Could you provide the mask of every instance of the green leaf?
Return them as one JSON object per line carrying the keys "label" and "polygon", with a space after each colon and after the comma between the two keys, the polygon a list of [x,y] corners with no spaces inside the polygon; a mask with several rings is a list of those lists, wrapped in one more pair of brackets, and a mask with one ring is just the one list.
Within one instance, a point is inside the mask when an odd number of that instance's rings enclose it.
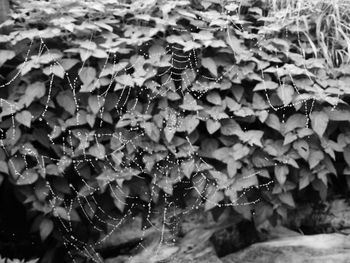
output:
{"label": "green leaf", "polygon": [[0,67],[8,60],[10,60],[15,57],[16,53],[14,51],[10,50],[0,50]]}
{"label": "green leaf", "polygon": [[182,162],[181,164],[181,168],[185,176],[189,179],[190,179],[195,167],[195,163],[194,160],[189,160],[191,161]]}
{"label": "green leaf", "polygon": [[197,101],[195,100],[191,94],[187,93],[186,94],[184,97],[183,104],[179,107],[185,110],[192,111],[197,111],[203,109],[203,107],[198,105],[197,106]]}
{"label": "green leaf", "polygon": [[210,92],[206,97],[207,101],[215,105],[221,105],[222,103],[222,101],[219,93],[217,92]]}
{"label": "green leaf", "polygon": [[89,148],[89,154],[90,154],[95,157],[102,160],[105,159],[106,151],[105,153],[105,148],[102,144],[98,143],[100,144],[96,144]]}
{"label": "green leaf", "polygon": [[52,221],[48,219],[44,218],[41,222],[39,227],[40,231],[40,236],[42,241],[46,240],[49,235],[50,235],[54,227],[54,225]]}
{"label": "green leaf", "polygon": [[15,117],[16,120],[20,123],[30,128],[32,119],[32,115],[29,111],[25,110],[22,111],[17,113]]}
{"label": "green leaf", "polygon": [[91,110],[94,114],[97,114],[104,103],[104,99],[102,97],[95,95],[90,95],[88,99],[88,104]]}
{"label": "green leaf", "polygon": [[45,95],[46,91],[45,84],[42,82],[35,82],[35,83],[28,85],[26,89],[25,93],[22,97],[19,103],[21,104],[22,103],[26,106],[28,107],[34,100],[34,99],[43,97]]}
{"label": "green leaf", "polygon": [[299,114],[298,113],[289,117],[285,125],[284,134],[285,134],[296,129],[297,128],[301,128],[306,126],[307,124],[307,118],[305,115]]}
{"label": "green leaf", "polygon": [[180,124],[178,128],[177,127],[177,131],[181,132],[186,131],[190,134],[191,133],[194,131],[199,124],[200,121],[198,119],[196,115],[189,115],[182,119],[180,119]]}
{"label": "green leaf", "polygon": [[158,127],[152,122],[145,122],[147,123],[142,123],[141,126],[145,130],[146,134],[154,141],[157,142],[159,142],[160,136],[160,132]]}
{"label": "green leaf", "polygon": [[309,160],[308,159],[310,153],[309,148],[309,144],[304,140],[299,140],[293,143],[293,148],[297,150],[298,154],[305,160]]}
{"label": "green leaf", "polygon": [[312,174],[309,170],[305,169],[302,169],[300,173],[299,186],[299,190],[300,190],[308,186],[313,179],[313,175]]}
{"label": "green leaf", "polygon": [[294,93],[294,87],[290,85],[280,85],[277,90],[277,94],[282,101],[284,105],[285,106],[289,105],[292,102]]}
{"label": "green leaf", "polygon": [[210,71],[210,73],[214,75],[215,76],[217,76],[217,67],[215,62],[212,58],[208,57],[204,57],[206,58],[202,58],[202,65]]}
{"label": "green leaf", "polygon": [[289,170],[288,166],[284,165],[276,165],[274,169],[275,176],[280,185],[284,185],[285,181],[286,183],[288,172],[289,174]]}
{"label": "green leaf", "polygon": [[0,172],[2,173],[9,174],[8,164],[4,161],[2,160],[0,160]]}
{"label": "green leaf", "polygon": [[270,113],[267,118],[265,122],[266,124],[267,125],[272,128],[278,131],[282,130],[281,129],[281,124],[277,115],[272,113]]}
{"label": "green leaf", "polygon": [[288,205],[292,207],[295,207],[295,204],[292,194],[289,192],[285,193],[283,193],[279,195],[279,198],[283,203]]}
{"label": "green leaf", "polygon": [[253,90],[254,91],[259,91],[264,90],[262,91],[268,90],[272,90],[277,89],[279,85],[278,84],[278,83],[272,81],[266,80],[268,81],[264,81],[257,84]]}
{"label": "green leaf", "polygon": [[61,107],[72,115],[74,116],[75,115],[76,105],[75,101],[73,97],[73,93],[69,90],[64,90],[66,91],[62,91],[56,96],[56,100],[57,102]]}
{"label": "green leaf", "polygon": [[318,135],[321,139],[327,127],[329,121],[329,117],[328,116],[325,112],[321,111],[314,111],[310,114],[311,124],[313,129]]}
{"label": "green leaf", "polygon": [[349,167],[350,167],[350,145],[349,145],[345,147],[344,146],[343,153],[344,159]]}
{"label": "green leaf", "polygon": [[222,191],[218,191],[214,186],[210,185],[209,186],[207,189],[206,199],[205,206],[205,211],[206,211],[210,210],[218,205],[218,203],[224,199],[224,195]]}
{"label": "green leaf", "polygon": [[241,141],[248,143],[251,146],[255,145],[260,147],[264,147],[263,146],[261,142],[262,137],[264,134],[264,132],[259,130],[248,130],[250,131],[243,132],[240,134],[238,134],[239,137]]}
{"label": "green leaf", "polygon": [[213,134],[214,133],[219,129],[220,129],[221,125],[219,121],[211,120],[213,119],[208,119],[206,122],[206,127],[209,133],[209,134]]}
{"label": "green leaf", "polygon": [[85,67],[80,71],[79,76],[80,80],[81,80],[85,87],[92,83],[93,83],[96,78],[96,72],[95,68],[91,67]]}
{"label": "green leaf", "polygon": [[310,152],[308,160],[310,168],[311,169],[312,169],[317,166],[320,162],[322,159],[323,161],[324,156],[323,152],[319,150],[314,150],[310,149]]}
{"label": "green leaf", "polygon": [[28,185],[32,184],[37,181],[38,177],[39,177],[37,172],[33,169],[27,169],[29,170],[25,170],[21,175],[20,174],[16,182],[17,185]]}
{"label": "green leaf", "polygon": [[225,135],[229,136],[230,135],[235,135],[239,136],[242,132],[242,130],[240,126],[236,121],[232,119],[227,119],[229,120],[223,120],[222,122],[221,129],[220,129],[222,134]]}

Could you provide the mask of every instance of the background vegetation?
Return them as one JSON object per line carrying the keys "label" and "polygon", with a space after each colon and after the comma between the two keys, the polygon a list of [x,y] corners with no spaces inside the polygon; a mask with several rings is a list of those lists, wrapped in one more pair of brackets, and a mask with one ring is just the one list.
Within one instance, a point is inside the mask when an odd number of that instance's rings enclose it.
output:
{"label": "background vegetation", "polygon": [[349,1],[221,1],[217,0],[195,1],[146,0],[114,3],[116,1],[29,1],[14,3],[10,19],[2,25],[7,34],[0,35],[0,98],[1,102],[0,205],[1,254],[8,257],[42,257],[44,262],[53,262],[58,252],[67,253],[67,263],[72,256],[67,251],[74,248],[73,257],[79,260],[79,243],[70,238],[70,234],[85,244],[93,244],[104,235],[95,229],[106,229],[111,216],[121,219],[126,211],[146,214],[155,206],[171,201],[178,207],[194,206],[196,200],[201,200],[206,210],[229,206],[254,223],[258,230],[279,223],[297,228],[316,202],[348,194],[350,167],[350,126],[349,5]]}

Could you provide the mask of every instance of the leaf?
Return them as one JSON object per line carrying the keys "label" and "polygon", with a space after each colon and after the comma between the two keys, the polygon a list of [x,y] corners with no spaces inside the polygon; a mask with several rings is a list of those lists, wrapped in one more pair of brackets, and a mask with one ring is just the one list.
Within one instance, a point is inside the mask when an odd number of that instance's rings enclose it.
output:
{"label": "leaf", "polygon": [[289,174],[289,170],[288,166],[284,165],[276,165],[274,169],[275,176],[280,185],[284,185],[285,181],[286,183],[288,172]]}
{"label": "leaf", "polygon": [[210,92],[206,97],[207,101],[215,105],[221,105],[222,103],[222,101],[219,93],[217,92]]}
{"label": "leaf", "polygon": [[190,134],[191,133],[194,131],[199,124],[200,122],[196,115],[189,115],[182,119],[180,119],[180,124],[178,128],[177,127],[177,131],[181,132],[186,131]]}
{"label": "leaf", "polygon": [[80,71],[79,76],[81,80],[85,87],[86,86],[87,86],[93,82],[96,78],[96,72],[95,68],[91,67],[85,67]]}
{"label": "leaf", "polygon": [[125,86],[130,86],[130,87],[134,86],[134,81],[131,75],[125,74],[123,75],[117,76],[115,79],[117,82]]}
{"label": "leaf", "polygon": [[304,140],[299,140],[293,143],[293,148],[297,150],[298,154],[305,160],[307,160],[309,156],[310,151],[309,150],[309,144]]}
{"label": "leaf", "polygon": [[267,80],[268,81],[264,81],[257,84],[253,90],[254,91],[268,90],[272,90],[277,89],[279,85],[275,82]]}
{"label": "leaf", "polygon": [[8,60],[10,60],[16,56],[16,53],[14,51],[10,50],[0,50],[0,67]]}
{"label": "leaf", "polygon": [[285,145],[289,144],[294,141],[298,139],[297,135],[295,133],[291,132],[287,133],[284,137],[284,140],[283,145]]}
{"label": "leaf", "polygon": [[218,191],[214,186],[210,185],[207,189],[207,193],[205,205],[205,211],[206,211],[210,210],[218,205],[218,203],[224,199],[224,195],[222,191]]}
{"label": "leaf", "polygon": [[191,94],[187,93],[186,94],[184,97],[183,104],[179,107],[185,110],[192,111],[197,111],[203,109],[203,107],[198,105],[197,106],[197,101],[195,100]]}
{"label": "leaf", "polygon": [[26,166],[25,162],[24,162],[23,158],[17,157],[13,157],[9,160],[8,165],[9,171],[12,176],[14,180],[17,180],[23,170]]}
{"label": "leaf", "polygon": [[232,178],[236,175],[238,169],[241,168],[241,164],[240,162],[233,159],[234,158],[229,158],[231,159],[228,159],[227,164],[227,169],[229,177]]}
{"label": "leaf", "polygon": [[72,115],[74,116],[75,115],[76,105],[75,101],[73,97],[73,93],[69,90],[64,90],[66,91],[62,91],[56,96],[56,100],[57,102],[61,107]]}
{"label": "leaf", "polygon": [[206,58],[202,58],[202,65],[210,71],[210,73],[211,73],[215,76],[217,76],[217,67],[215,62],[212,58],[208,57],[204,57]]}
{"label": "leaf", "polygon": [[224,147],[217,149],[212,153],[212,157],[216,159],[221,161],[226,162],[231,158],[232,150],[228,147]]}
{"label": "leaf", "polygon": [[230,135],[240,135],[242,132],[240,125],[234,120],[232,119],[228,119],[230,120],[223,120],[221,127],[221,129],[220,129],[222,134],[225,135],[229,136]]}
{"label": "leaf", "polygon": [[291,193],[289,192],[285,193],[283,193],[279,195],[279,199],[284,203],[292,207],[295,207],[295,203]]}
{"label": "leaf", "polygon": [[313,176],[311,172],[305,169],[302,169],[300,173],[299,186],[299,190],[300,190],[308,186],[310,183]]}
{"label": "leaf", "polygon": [[16,182],[17,185],[28,185],[32,184],[37,181],[38,177],[39,177],[37,172],[33,169],[27,169],[29,170],[25,170],[18,178]]}
{"label": "leaf", "polygon": [[297,128],[301,128],[306,126],[307,124],[307,118],[305,115],[299,114],[298,113],[289,117],[285,125],[284,134],[285,134],[296,129]]}
{"label": "leaf", "polygon": [[102,106],[103,106],[104,100],[100,97],[96,95],[90,95],[88,99],[88,103],[91,110],[94,114],[97,114]]}
{"label": "leaf", "polygon": [[28,107],[34,100],[34,99],[43,97],[45,95],[46,91],[45,84],[42,82],[36,82],[27,86],[25,93],[22,97],[20,101],[20,103],[22,103],[26,106]]}
{"label": "leaf", "polygon": [[350,167],[350,145],[349,145],[345,147],[344,146],[343,153],[344,159],[349,167]]}
{"label": "leaf", "polygon": [[191,161],[182,162],[181,164],[181,168],[185,176],[189,179],[190,179],[195,167],[195,163],[194,160],[189,160]]}
{"label": "leaf", "polygon": [[328,116],[325,112],[321,111],[314,111],[310,114],[311,124],[313,129],[318,135],[321,139],[327,127],[329,121],[329,117]]}
{"label": "leaf", "polygon": [[91,155],[101,160],[105,159],[106,152],[105,151],[105,147],[101,144],[96,144],[91,147],[90,146],[89,152]]}
{"label": "leaf", "polygon": [[236,101],[229,97],[226,97],[225,99],[227,106],[229,109],[229,110],[234,112],[235,111],[239,110],[241,108],[241,104],[237,103]]}
{"label": "leaf", "polygon": [[20,123],[30,128],[32,119],[32,115],[29,111],[25,110],[22,111],[17,113],[15,117],[16,120]]}
{"label": "leaf", "polygon": [[265,122],[266,124],[267,125],[272,128],[278,131],[282,130],[281,129],[281,124],[277,115],[272,113],[270,113],[267,118]]}
{"label": "leaf", "polygon": [[211,120],[213,119],[208,119],[206,122],[206,127],[209,133],[209,134],[213,134],[214,133],[219,129],[220,129],[221,125],[219,121]]}
{"label": "leaf", "polygon": [[280,85],[277,90],[277,94],[282,101],[284,105],[285,106],[289,105],[292,101],[293,100],[294,90],[293,86],[289,85]]}
{"label": "leaf", "polygon": [[324,156],[323,152],[319,150],[314,150],[310,149],[310,152],[308,160],[310,168],[311,169],[312,169],[318,165],[321,160],[323,160]]}
{"label": "leaf", "polygon": [[39,228],[40,230],[40,236],[42,241],[46,240],[49,235],[50,235],[54,227],[53,221],[45,218],[41,221]]}
{"label": "leaf", "polygon": [[2,173],[9,174],[8,164],[4,161],[2,160],[0,160],[0,172]]}
{"label": "leaf", "polygon": [[240,139],[244,142],[248,143],[251,146],[256,145],[260,147],[264,147],[263,146],[261,143],[262,136],[264,135],[264,132],[259,130],[248,130],[250,131],[242,132],[242,133],[238,135]]}
{"label": "leaf", "polygon": [[152,122],[147,122],[140,125],[142,126],[140,127],[144,128],[144,129],[146,133],[153,141],[158,142],[159,142],[160,136],[160,132],[158,127]]}

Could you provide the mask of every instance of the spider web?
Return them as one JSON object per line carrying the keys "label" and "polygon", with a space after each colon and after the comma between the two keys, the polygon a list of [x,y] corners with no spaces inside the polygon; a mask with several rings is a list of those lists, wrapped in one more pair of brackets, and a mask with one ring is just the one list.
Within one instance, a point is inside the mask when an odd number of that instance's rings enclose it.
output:
{"label": "spider web", "polygon": [[[73,192],[75,197],[69,198],[57,195],[49,180],[46,181],[47,194],[53,213],[60,222],[62,238],[72,261],[76,262],[76,252],[95,262],[103,262],[103,259],[95,249],[100,246],[122,227],[124,222],[133,218],[133,210],[137,205],[138,198],[130,195],[123,187],[122,181],[129,176],[138,177],[144,179],[140,174],[149,172],[139,165],[135,168],[137,162],[125,155],[121,155],[121,149],[125,147],[132,147],[137,149],[135,142],[147,136],[144,132],[136,133],[130,128],[129,133],[97,134],[93,131],[76,131],[68,130],[67,135],[62,137],[63,153],[60,159],[38,154],[36,150],[24,145],[21,158],[26,162],[27,156],[34,157],[43,175],[47,174],[45,164],[46,160],[62,168],[60,174],[65,174],[64,168],[72,165],[79,177],[82,188],[69,183],[69,187]],[[170,66],[156,76],[162,78],[162,83],[152,82],[147,84],[145,88],[152,90],[152,96],[147,96],[147,104],[144,115],[150,114],[152,102],[168,93],[181,93],[184,98],[190,93],[196,100],[207,94],[208,89],[200,80],[191,85],[194,76],[198,75],[200,66],[198,52],[195,48],[184,51],[185,47],[175,43],[170,43],[164,50],[150,54],[142,54],[128,66],[120,67],[116,54],[109,53],[96,83],[100,81],[102,73],[106,68],[108,60],[113,59],[112,75],[107,89],[96,97],[100,119],[100,128],[103,124],[105,109],[104,104],[108,97],[113,91],[116,76],[123,71],[127,72],[140,66],[143,59],[170,57]],[[150,192],[149,203],[142,206],[147,210],[146,220],[151,225],[155,226],[151,219],[153,212],[152,200],[158,199],[156,188],[164,189],[164,206],[162,212],[162,222],[156,228],[160,236],[156,250],[149,251],[156,255],[161,252],[164,246],[170,246],[176,242],[176,236],[169,236],[167,222],[176,215],[176,206],[172,200],[172,189],[167,189],[168,185],[172,186],[182,180],[181,162],[169,156],[160,156],[163,165],[156,166],[157,172],[153,177]],[[257,204],[261,198],[248,202],[245,196],[253,188],[263,188],[267,189],[274,184],[272,179],[266,183],[247,187],[235,198],[228,203],[218,202],[203,194],[210,188],[211,192],[210,196],[214,196],[220,192],[220,176],[218,172],[215,183],[201,173],[207,167],[211,167],[203,157],[199,156],[197,151],[198,147],[192,143],[190,134],[186,139],[186,147],[189,156],[187,162],[193,162],[195,166],[192,176],[198,179],[196,183],[188,188],[188,192],[196,192],[197,196],[191,205],[182,210],[182,214],[187,214],[206,203],[213,207],[243,206]],[[73,232],[73,225],[77,215],[71,212],[78,206],[88,222],[101,236],[98,241],[90,242],[84,241]],[[96,178],[101,181],[101,185],[91,185],[81,171],[80,167],[87,162],[92,168],[98,160],[104,163],[104,172]],[[171,138],[184,120],[184,115],[169,108],[163,108],[167,111],[166,124],[167,133]],[[118,208],[123,209],[123,216],[116,216],[105,209],[98,197],[98,193],[106,190],[110,191],[111,196],[115,198]],[[76,149],[72,145],[73,136],[79,139],[82,145],[92,139],[96,142],[95,158],[91,158],[91,153],[85,153],[86,147],[82,147],[84,159],[73,159]],[[54,66],[64,67],[54,58],[50,68],[50,78],[47,100],[44,110],[38,120],[44,123],[52,97],[52,89],[55,77]],[[74,77],[65,72],[66,82],[71,89],[76,110],[75,125],[80,126],[79,109],[80,105],[76,93],[78,76]],[[225,76],[234,77],[235,64],[231,68],[215,76],[202,73],[197,79],[208,80],[220,86]],[[121,84],[118,88],[122,92],[115,105],[122,110],[129,102],[131,88]],[[106,154],[100,141],[101,137],[110,137],[120,146],[110,154]],[[138,115],[136,109],[138,100],[143,98],[136,97],[128,110],[120,115],[128,114],[130,118],[144,118]],[[256,177],[262,171],[251,171],[246,168],[244,173],[239,180],[250,185],[249,180]],[[217,30],[225,33],[228,39],[232,38],[230,17],[226,25],[217,29],[199,28],[205,31]],[[296,107],[293,103],[277,107],[272,104],[265,86],[265,94],[270,107],[274,111],[282,111],[289,107]],[[50,50],[41,38],[41,42],[36,56],[40,57],[45,51],[50,55]],[[16,105],[4,99],[0,99],[1,108],[7,107],[16,113]],[[15,119],[12,114],[12,137],[6,140],[15,140],[16,136]],[[4,84],[0,88],[10,85],[15,79],[21,77],[21,70],[8,82]],[[16,172],[20,179],[26,180],[26,176],[31,176],[30,172]],[[24,68],[31,54],[32,40],[22,67]],[[168,177],[170,169],[177,170],[179,176],[172,178]],[[54,128],[51,134],[47,135],[51,143],[55,144],[54,140],[56,132]],[[118,162],[125,168],[121,171],[115,167],[114,162]],[[294,91],[300,94],[290,73]],[[4,140],[0,141],[4,151],[10,156],[6,149]],[[141,240],[147,235],[148,228],[143,228],[143,236]],[[150,249],[139,242],[138,246],[145,250]],[[306,109],[306,118],[305,128],[308,124],[309,117]],[[187,31],[183,28],[173,28],[174,31]],[[108,229],[107,234],[100,225],[106,225]],[[312,98],[310,113],[316,99]],[[283,91],[285,87],[283,81],[279,79]],[[85,61],[80,69],[79,73],[83,71],[85,66]],[[307,108],[307,100],[300,102]],[[272,158],[266,160],[278,165]],[[199,185],[205,185],[203,190],[198,189]],[[25,171],[30,171],[30,167],[26,165]],[[173,84],[182,83],[178,88]],[[230,191],[229,185],[224,191]],[[129,262],[135,262],[131,256]],[[228,13],[222,13],[226,18]],[[262,77],[265,71],[261,69]]]}

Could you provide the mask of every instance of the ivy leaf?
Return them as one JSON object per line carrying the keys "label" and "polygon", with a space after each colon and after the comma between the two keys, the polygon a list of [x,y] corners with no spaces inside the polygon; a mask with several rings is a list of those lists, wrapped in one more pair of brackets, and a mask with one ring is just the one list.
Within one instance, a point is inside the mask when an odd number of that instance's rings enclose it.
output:
{"label": "ivy leaf", "polygon": [[237,103],[236,101],[229,97],[226,97],[225,99],[227,106],[231,112],[234,112],[240,109],[241,108],[241,104]]}
{"label": "ivy leaf", "polygon": [[73,93],[69,90],[64,90],[66,91],[62,91],[57,95],[56,100],[57,102],[61,107],[72,115],[74,116],[75,115],[76,105],[75,101],[73,97]]}
{"label": "ivy leaf", "polygon": [[261,139],[264,134],[264,132],[259,130],[248,130],[250,131],[242,132],[243,133],[239,134],[239,138],[244,142],[248,143],[250,146],[255,145],[262,147],[263,147],[262,142],[261,144]]}
{"label": "ivy leaf", "polygon": [[90,146],[89,153],[90,154],[95,157],[101,160],[105,159],[106,152],[105,151],[105,147],[101,144],[96,144],[91,147]]}
{"label": "ivy leaf", "polygon": [[349,145],[345,147],[344,146],[343,153],[344,159],[350,168],[350,145]]}
{"label": "ivy leaf", "polygon": [[276,165],[274,169],[275,176],[280,185],[284,185],[285,181],[286,183],[288,172],[289,174],[289,170],[288,166],[284,165]]}
{"label": "ivy leaf", "polygon": [[300,190],[308,186],[312,180],[314,178],[312,178],[313,176],[311,172],[305,169],[302,169],[300,173],[299,186],[299,190]]}
{"label": "ivy leaf", "polygon": [[10,50],[0,50],[0,67],[8,60],[10,60],[15,57],[16,53],[14,51]]}
{"label": "ivy leaf", "polygon": [[280,85],[277,90],[277,94],[282,101],[284,105],[285,106],[289,105],[292,101],[293,100],[294,90],[293,86],[289,85]]}
{"label": "ivy leaf", "polygon": [[309,150],[309,144],[304,140],[299,140],[293,143],[293,148],[296,149],[298,153],[304,160],[308,160],[309,155],[310,151]]}
{"label": "ivy leaf", "polygon": [[219,129],[220,129],[221,125],[219,121],[214,120],[210,119],[209,118],[206,122],[206,127],[209,133],[209,134],[213,134],[214,133]]}
{"label": "ivy leaf", "polygon": [[208,57],[204,57],[206,58],[202,58],[202,65],[210,71],[210,73],[214,75],[215,76],[217,76],[217,67],[215,62],[212,58]]}
{"label": "ivy leaf", "polygon": [[267,80],[268,81],[264,81],[257,84],[253,90],[254,91],[268,90],[272,90],[277,89],[279,85],[275,82]]}
{"label": "ivy leaf", "polygon": [[32,115],[29,111],[25,110],[22,111],[17,113],[15,117],[16,120],[20,123],[30,128],[31,125]]}
{"label": "ivy leaf", "polygon": [[32,184],[37,181],[38,177],[39,177],[37,172],[33,169],[27,169],[29,170],[25,170],[18,178],[16,182],[17,185],[28,185]]}
{"label": "ivy leaf", "polygon": [[191,94],[187,93],[186,94],[184,97],[183,104],[179,107],[185,110],[192,111],[197,111],[203,109],[203,107],[198,105],[197,106],[197,101],[195,100]]}
{"label": "ivy leaf", "polygon": [[206,211],[210,210],[218,205],[218,203],[224,199],[224,195],[222,191],[218,191],[214,186],[210,185],[207,189],[206,199],[205,206],[205,211]]}
{"label": "ivy leaf", "polygon": [[104,102],[102,98],[96,95],[91,95],[90,97],[89,95],[88,102],[89,106],[91,110],[94,114],[96,114],[98,113],[100,109],[103,105]]}
{"label": "ivy leaf", "polygon": [[277,115],[272,113],[270,113],[267,118],[265,122],[266,124],[267,125],[275,130],[280,131],[281,129],[281,124]]}
{"label": "ivy leaf", "polygon": [[49,235],[50,235],[54,227],[53,221],[45,218],[41,221],[39,228],[40,230],[40,236],[42,241],[46,240]]}
{"label": "ivy leaf", "polygon": [[311,169],[312,169],[318,165],[321,160],[323,160],[324,156],[323,152],[319,150],[314,150],[310,149],[310,152],[308,160],[310,168]]}
{"label": "ivy leaf", "polygon": [[197,115],[189,115],[182,119],[180,119],[180,124],[178,128],[177,127],[177,131],[181,132],[186,131],[190,134],[191,133],[194,131],[199,124],[199,122],[200,122],[196,116]]}
{"label": "ivy leaf", "polygon": [[292,207],[295,207],[295,203],[291,193],[289,192],[285,192],[287,193],[283,193],[279,195],[279,198],[283,203],[288,205]]}
{"label": "ivy leaf", "polygon": [[2,160],[0,160],[0,172],[2,173],[9,174],[8,164],[4,161]]}
{"label": "ivy leaf", "polygon": [[305,115],[299,114],[295,114],[291,116],[290,116],[287,121],[285,125],[284,134],[285,134],[296,129],[297,128],[301,128],[306,126],[307,124],[307,118]]}
{"label": "ivy leaf", "polygon": [[321,111],[315,111],[310,114],[311,124],[313,129],[318,135],[321,139],[327,127],[329,121],[329,117],[328,116],[325,112]]}
{"label": "ivy leaf", "polygon": [[21,104],[22,103],[26,106],[28,107],[34,100],[34,99],[39,98],[39,99],[45,95],[46,91],[45,84],[42,82],[36,82],[27,86],[25,93],[22,97],[19,103]]}
{"label": "ivy leaf", "polygon": [[191,161],[183,162],[181,164],[181,168],[185,176],[189,179],[190,179],[195,167],[195,164],[194,160],[189,160]]}
{"label": "ivy leaf", "polygon": [[221,105],[222,103],[222,101],[219,93],[217,92],[210,92],[206,97],[207,101],[215,105]]}
{"label": "ivy leaf", "polygon": [[152,122],[147,122],[140,125],[142,126],[140,127],[144,128],[144,129],[146,133],[153,141],[158,142],[159,142],[160,136],[160,132],[158,127]]}
{"label": "ivy leaf", "polygon": [[237,135],[239,136],[242,132],[240,125],[234,120],[233,119],[229,119],[227,120],[223,120],[221,127],[221,129],[220,129],[222,134],[227,136],[232,135]]}

